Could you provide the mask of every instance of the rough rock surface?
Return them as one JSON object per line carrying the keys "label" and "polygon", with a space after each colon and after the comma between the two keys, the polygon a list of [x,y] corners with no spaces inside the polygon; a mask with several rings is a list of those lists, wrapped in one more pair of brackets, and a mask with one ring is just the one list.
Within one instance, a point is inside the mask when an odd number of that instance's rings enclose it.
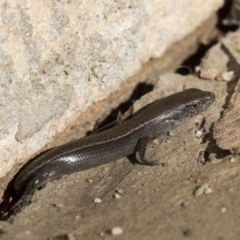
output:
{"label": "rough rock surface", "polygon": [[240,88],[240,83],[239,79],[240,75],[240,59],[239,55],[240,47],[239,41],[240,35],[240,31],[238,31],[233,33],[229,33],[226,37],[222,38],[220,42],[211,49],[209,51],[207,55],[203,60],[201,66],[201,75],[203,75],[209,79],[216,79],[225,81],[221,77],[225,73],[234,73],[234,78],[227,81],[228,91],[228,95],[225,100],[223,107],[224,110],[222,114],[220,119],[214,124],[214,128],[213,135],[217,145],[224,150],[229,150],[233,154],[240,154]]}
{"label": "rough rock surface", "polygon": [[219,121],[215,123],[214,130],[214,137],[216,141],[216,143],[221,149],[228,150],[233,154],[240,154],[240,81],[238,81],[238,83],[232,96],[229,104],[227,109],[223,111],[223,115]]}
{"label": "rough rock surface", "polygon": [[41,150],[55,135],[64,130],[69,123],[94,102],[104,98],[115,89],[126,79],[138,71],[143,63],[147,62],[151,58],[160,57],[171,44],[181,39],[197,27],[223,4],[223,0],[169,1],[156,0],[152,1],[96,1],[92,2],[84,1],[18,1],[14,0],[1,2],[0,41],[0,72],[1,78],[0,93],[0,150],[1,154],[0,165],[0,177],[2,177],[17,163],[25,161]]}

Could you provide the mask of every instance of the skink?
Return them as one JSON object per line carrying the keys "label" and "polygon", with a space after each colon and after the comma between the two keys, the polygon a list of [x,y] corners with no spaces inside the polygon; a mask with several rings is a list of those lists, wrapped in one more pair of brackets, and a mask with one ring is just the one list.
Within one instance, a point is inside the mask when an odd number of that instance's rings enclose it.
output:
{"label": "skink", "polygon": [[155,165],[156,161],[149,161],[145,156],[146,148],[149,142],[167,133],[188,119],[198,114],[210,106],[215,98],[213,93],[191,88],[156,101],[149,106],[138,113],[131,118],[116,126],[106,130],[65,144],[50,150],[24,167],[18,174],[14,183],[14,187],[17,194],[21,196],[20,198],[11,209],[1,215],[2,219],[6,218],[11,214],[15,214],[30,203],[34,192],[44,186],[49,182],[60,178],[64,175],[91,168],[111,162],[130,155],[137,152],[140,161],[144,164],[151,165]]}

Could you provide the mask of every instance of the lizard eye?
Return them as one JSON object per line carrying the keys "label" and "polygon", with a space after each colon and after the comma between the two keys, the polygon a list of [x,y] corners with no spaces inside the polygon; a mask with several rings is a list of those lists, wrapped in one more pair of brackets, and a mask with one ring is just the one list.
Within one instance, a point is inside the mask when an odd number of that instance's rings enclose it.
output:
{"label": "lizard eye", "polygon": [[196,103],[192,104],[192,107],[195,108],[199,107],[199,103]]}

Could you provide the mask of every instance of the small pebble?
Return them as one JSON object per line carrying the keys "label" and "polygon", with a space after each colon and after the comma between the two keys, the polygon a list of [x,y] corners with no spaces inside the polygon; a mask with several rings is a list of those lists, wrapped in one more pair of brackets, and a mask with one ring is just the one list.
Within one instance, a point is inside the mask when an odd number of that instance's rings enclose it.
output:
{"label": "small pebble", "polygon": [[230,163],[234,163],[236,160],[233,156],[229,161]]}
{"label": "small pebble", "polygon": [[208,186],[208,184],[204,184],[198,187],[194,190],[194,195],[197,196],[201,196],[205,191]]}
{"label": "small pebble", "polygon": [[114,227],[111,231],[112,235],[121,235],[123,233],[123,229],[120,227]]}
{"label": "small pebble", "polygon": [[117,188],[116,193],[123,194],[125,192],[123,190],[119,189],[118,190]]}
{"label": "small pebble", "polygon": [[214,68],[210,69],[201,69],[200,67],[199,73],[200,77],[204,79],[211,80],[212,80],[216,79],[217,75],[219,71],[219,70]]}
{"label": "small pebble", "polygon": [[169,165],[166,163],[161,163],[162,168],[163,167],[167,167]]}
{"label": "small pebble", "polygon": [[168,136],[173,136],[173,132],[171,130],[169,133],[168,131]]}
{"label": "small pebble", "polygon": [[195,67],[195,72],[198,73],[201,71],[201,67],[199,65]]}
{"label": "small pebble", "polygon": [[222,213],[226,213],[227,209],[226,207],[222,207],[221,210]]}
{"label": "small pebble", "polygon": [[211,194],[212,192],[212,188],[208,187],[206,187],[205,192],[205,194]]}
{"label": "small pebble", "polygon": [[142,173],[140,172],[138,172],[138,175],[142,175]]}
{"label": "small pebble", "polygon": [[181,207],[185,208],[191,203],[188,201],[183,202],[181,203]]}
{"label": "small pebble", "polygon": [[92,183],[94,181],[92,179],[88,179],[87,182]]}
{"label": "small pebble", "polygon": [[121,198],[121,195],[117,193],[115,195],[114,193],[114,198],[118,199]]}
{"label": "small pebble", "polygon": [[100,203],[101,201],[101,199],[99,198],[95,198],[94,201],[96,203]]}
{"label": "small pebble", "polygon": [[228,82],[234,80],[235,78],[236,77],[234,72],[232,71],[223,71],[220,76],[220,80],[227,81]]}
{"label": "small pebble", "polygon": [[152,144],[153,143],[155,145],[159,145],[159,142],[157,139],[153,140]]}
{"label": "small pebble", "polygon": [[199,129],[201,130],[197,130],[195,133],[196,137],[201,138],[203,134],[203,129]]}
{"label": "small pebble", "polygon": [[56,203],[53,203],[52,206],[57,208],[60,209],[64,208],[64,205]]}

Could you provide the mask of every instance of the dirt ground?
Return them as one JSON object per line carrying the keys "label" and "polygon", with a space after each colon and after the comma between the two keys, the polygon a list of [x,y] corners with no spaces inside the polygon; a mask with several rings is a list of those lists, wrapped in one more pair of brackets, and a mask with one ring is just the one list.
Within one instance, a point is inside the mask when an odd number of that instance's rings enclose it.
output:
{"label": "dirt ground", "polygon": [[[212,137],[213,125],[220,116],[229,94],[229,84],[224,82],[201,80],[196,77],[184,77],[174,74],[170,74],[161,77],[158,84],[164,90],[161,94],[180,91],[184,88],[193,87],[214,92],[216,96],[216,100],[212,106],[202,114],[206,117],[206,133],[202,144],[194,133],[197,116],[181,126],[163,139],[159,139],[160,144],[149,145],[148,153],[151,158],[159,160],[161,165],[150,167],[131,163],[127,157],[103,166],[66,176],[59,180],[50,183],[43,189],[35,193],[33,203],[16,216],[13,223],[0,221],[0,239],[28,240],[53,239],[127,239],[135,240],[160,239],[188,239],[202,240],[207,239],[220,240],[239,239],[240,233],[240,211],[238,211],[240,204],[240,178],[239,174],[240,156],[233,156],[229,152],[220,150],[216,145]],[[209,155],[205,165],[197,161],[200,150],[205,150]],[[135,103],[141,105],[145,101],[151,101],[152,94],[148,94],[142,101]],[[123,232],[119,235],[114,235],[117,226]],[[77,129],[72,128],[73,133]],[[101,202],[95,202],[99,198]]]}
{"label": "dirt ground", "polygon": [[[96,168],[66,176],[59,180],[48,184],[45,188],[35,194],[33,203],[14,218],[13,224],[6,222],[0,221],[1,239],[46,239],[54,236],[67,234],[66,239],[174,239],[190,238],[195,239],[238,239],[240,232],[240,213],[237,209],[240,203],[239,191],[240,187],[240,179],[239,175],[240,157],[231,155],[217,148],[212,137],[212,125],[219,117],[225,98],[222,93],[227,91],[225,83],[220,82],[199,80],[195,77],[181,77],[172,73],[162,78],[158,84],[167,89],[171,89],[174,82],[178,91],[183,85],[187,88],[194,87],[214,92],[217,97],[215,102],[208,110],[203,113],[206,118],[206,126],[207,133],[203,143],[199,142],[194,133],[196,120],[199,116],[195,117],[172,132],[171,136],[166,137],[161,144],[149,146],[148,156],[161,162],[160,166],[148,167],[140,165],[132,165],[127,158]],[[196,162],[198,154],[204,148],[209,154],[209,161],[204,165]],[[120,227],[123,232],[120,236],[114,236],[111,231],[116,227]],[[209,186],[196,197],[196,189],[205,184]],[[95,198],[101,198],[101,203],[95,203]],[[172,77],[171,84],[166,80]]]}

